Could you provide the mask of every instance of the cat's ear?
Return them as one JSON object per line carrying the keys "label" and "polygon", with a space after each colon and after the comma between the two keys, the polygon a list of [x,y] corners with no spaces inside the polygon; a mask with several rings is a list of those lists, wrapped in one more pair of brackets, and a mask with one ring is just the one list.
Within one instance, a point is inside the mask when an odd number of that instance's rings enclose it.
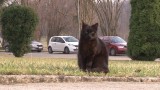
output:
{"label": "cat's ear", "polygon": [[98,27],[98,23],[97,23],[93,25],[92,24],[92,28],[97,31]]}
{"label": "cat's ear", "polygon": [[85,29],[88,25],[82,21],[82,29]]}

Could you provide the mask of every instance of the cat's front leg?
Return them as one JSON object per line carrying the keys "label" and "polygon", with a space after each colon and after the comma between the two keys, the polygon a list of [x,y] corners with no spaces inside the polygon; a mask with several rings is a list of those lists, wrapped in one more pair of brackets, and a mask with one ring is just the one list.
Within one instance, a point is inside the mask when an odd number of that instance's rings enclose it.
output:
{"label": "cat's front leg", "polygon": [[78,54],[78,65],[80,70],[85,71],[86,71],[86,61],[84,57],[82,55]]}
{"label": "cat's front leg", "polygon": [[87,61],[86,66],[86,71],[90,72],[92,68],[93,60],[93,56],[91,59],[90,57]]}

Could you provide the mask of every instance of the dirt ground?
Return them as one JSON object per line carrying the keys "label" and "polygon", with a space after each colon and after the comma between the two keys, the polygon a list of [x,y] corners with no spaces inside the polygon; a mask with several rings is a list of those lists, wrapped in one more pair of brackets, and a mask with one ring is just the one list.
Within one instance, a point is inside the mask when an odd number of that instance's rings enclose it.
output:
{"label": "dirt ground", "polygon": [[148,83],[132,82],[83,82],[79,83],[37,83],[23,84],[7,85],[0,85],[0,90],[160,90],[160,83]]}

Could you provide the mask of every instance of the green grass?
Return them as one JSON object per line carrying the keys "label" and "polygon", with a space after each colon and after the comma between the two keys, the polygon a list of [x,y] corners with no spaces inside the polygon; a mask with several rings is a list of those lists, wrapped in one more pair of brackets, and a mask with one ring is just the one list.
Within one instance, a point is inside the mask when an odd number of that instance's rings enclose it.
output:
{"label": "green grass", "polygon": [[[49,58],[44,59],[40,58],[20,58],[6,57],[0,56],[0,74],[3,75],[27,75],[64,75],[85,76],[89,74],[87,73],[85,73],[79,70],[77,64],[77,60],[75,59],[53,59]],[[127,77],[126,76],[144,77],[148,76],[149,77],[155,77],[160,76],[160,62],[156,62],[138,61],[111,61],[109,62],[109,66],[110,72],[105,76]],[[104,76],[104,74],[100,73],[92,73],[89,75],[96,76]]]}

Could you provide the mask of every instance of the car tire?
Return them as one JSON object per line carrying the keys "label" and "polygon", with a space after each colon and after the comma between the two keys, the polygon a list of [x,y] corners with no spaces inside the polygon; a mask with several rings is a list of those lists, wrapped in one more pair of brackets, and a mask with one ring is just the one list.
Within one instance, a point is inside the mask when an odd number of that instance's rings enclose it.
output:
{"label": "car tire", "polygon": [[63,54],[64,53],[65,54],[69,54],[70,52],[69,48],[67,47],[65,47],[64,50]]}
{"label": "car tire", "polygon": [[41,52],[43,50],[37,50],[37,52]]}
{"label": "car tire", "polygon": [[112,56],[116,56],[116,50],[113,48],[111,48],[110,51],[110,55]]}
{"label": "car tire", "polygon": [[9,52],[9,47],[7,45],[5,48],[5,52]]}
{"label": "car tire", "polygon": [[48,53],[52,54],[53,52],[52,48],[50,47],[48,47]]}

